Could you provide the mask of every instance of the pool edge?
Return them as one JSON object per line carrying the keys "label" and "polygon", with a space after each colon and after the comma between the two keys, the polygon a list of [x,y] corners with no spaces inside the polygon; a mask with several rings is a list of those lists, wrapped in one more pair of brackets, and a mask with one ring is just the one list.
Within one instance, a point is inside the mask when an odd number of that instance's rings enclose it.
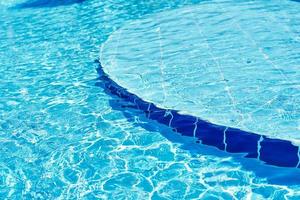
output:
{"label": "pool edge", "polygon": [[145,101],[136,95],[127,91],[127,89],[121,86],[111,79],[107,73],[104,70],[99,60],[94,60],[98,64],[97,71],[100,81],[104,81],[104,87],[108,90],[110,94],[118,97],[132,104],[134,108],[143,112],[147,118],[156,121],[169,127],[175,132],[179,133],[182,135],[196,138],[201,144],[212,146],[229,153],[240,153],[245,154],[245,157],[259,159],[267,164],[282,167],[289,167],[300,168],[300,148],[294,145],[291,141],[279,139],[274,139],[261,134],[253,133],[230,127],[214,124],[197,117],[179,113],[179,110],[166,109],[157,107],[155,104]]}

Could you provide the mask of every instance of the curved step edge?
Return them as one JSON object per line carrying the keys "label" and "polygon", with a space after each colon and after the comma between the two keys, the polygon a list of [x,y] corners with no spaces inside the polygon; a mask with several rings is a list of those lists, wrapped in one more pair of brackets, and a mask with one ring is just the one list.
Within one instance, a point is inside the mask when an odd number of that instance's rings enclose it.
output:
{"label": "curved step edge", "polygon": [[299,147],[294,145],[291,141],[278,139],[273,139],[260,134],[253,133],[234,128],[214,124],[197,117],[192,116],[179,113],[180,111],[161,108],[158,107],[152,103],[145,101],[136,95],[129,92],[126,89],[114,82],[104,70],[99,60],[95,60],[98,64],[97,71],[99,75],[99,79],[104,82],[104,85],[111,95],[117,96],[132,104],[134,109],[137,109],[143,112],[148,119],[154,120],[171,128],[172,130],[185,136],[194,137],[202,144],[212,146],[224,151],[231,153],[243,153],[248,158],[255,158],[261,160],[267,164],[282,167],[289,167],[300,168],[300,151]]}

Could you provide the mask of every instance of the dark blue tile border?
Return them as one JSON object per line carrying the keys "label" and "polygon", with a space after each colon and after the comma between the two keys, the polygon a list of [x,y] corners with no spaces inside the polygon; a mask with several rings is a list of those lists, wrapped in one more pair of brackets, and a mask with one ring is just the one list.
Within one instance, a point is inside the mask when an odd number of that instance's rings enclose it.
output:
{"label": "dark blue tile border", "polygon": [[240,153],[245,154],[245,157],[252,158],[256,158],[266,163],[267,164],[282,167],[295,167],[300,168],[299,163],[299,147],[292,144],[290,141],[277,139],[272,139],[260,134],[252,133],[238,129],[214,124],[197,117],[181,114],[176,110],[171,110],[160,108],[153,104],[145,101],[136,95],[129,92],[124,88],[109,78],[109,76],[104,72],[100,62],[96,61],[99,65],[97,71],[99,75],[99,80],[103,81],[106,89],[110,94],[115,95],[130,103],[132,108],[134,108],[143,112],[147,118],[154,120],[169,127],[175,131],[185,136],[195,137],[201,143],[205,145],[213,146],[221,150],[231,153]]}
{"label": "dark blue tile border", "polygon": [[74,4],[78,4],[83,2],[86,0],[29,0],[25,2],[17,5],[16,8],[36,8],[51,7],[64,6]]}

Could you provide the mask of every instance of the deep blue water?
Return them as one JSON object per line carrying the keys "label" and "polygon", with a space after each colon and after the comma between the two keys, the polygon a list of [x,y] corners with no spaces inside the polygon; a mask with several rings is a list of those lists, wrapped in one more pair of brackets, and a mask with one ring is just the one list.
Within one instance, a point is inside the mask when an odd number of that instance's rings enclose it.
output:
{"label": "deep blue water", "polygon": [[24,2],[17,5],[16,8],[21,8],[19,9],[26,8],[34,8],[51,7],[62,6],[66,5],[70,5],[76,3],[81,3],[85,1],[86,0],[31,0]]}

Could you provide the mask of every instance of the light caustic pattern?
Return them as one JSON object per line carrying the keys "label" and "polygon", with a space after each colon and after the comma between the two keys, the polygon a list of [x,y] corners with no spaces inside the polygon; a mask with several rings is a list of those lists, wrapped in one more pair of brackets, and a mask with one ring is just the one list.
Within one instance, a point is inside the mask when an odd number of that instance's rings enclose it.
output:
{"label": "light caustic pattern", "polygon": [[[142,1],[124,0],[112,0],[108,1],[88,0],[80,4],[71,4],[54,7],[48,7],[19,9],[13,2],[33,2],[29,0],[13,0],[9,2],[2,0],[0,5],[16,6],[16,9],[9,9],[5,6],[0,8],[0,178],[0,199],[117,199],[259,199],[300,199],[299,172],[292,169],[273,167],[247,161],[202,145],[196,145],[192,142],[186,141],[165,129],[151,123],[137,122],[136,115],[128,116],[130,112],[113,108],[110,101],[119,103],[102,89],[95,85],[98,76],[95,70],[96,66],[93,62],[98,56],[100,46],[114,30],[126,24],[131,20],[142,18],[147,15],[199,3],[194,0],[146,0]],[[163,40],[161,40],[163,62],[167,54]],[[161,38],[164,39],[164,30],[161,29]],[[166,75],[166,90],[168,85]],[[280,181],[273,181],[279,177]]]}
{"label": "light caustic pattern", "polygon": [[300,39],[299,31],[300,27],[300,5],[290,1],[277,1],[267,2],[255,1],[247,2],[225,1],[204,2],[196,6],[188,7],[152,15],[140,20],[130,22],[110,36],[106,43],[102,46],[101,59],[105,71],[120,85],[145,100],[153,103],[163,108],[179,110],[183,113],[197,116],[216,124],[233,127],[271,137],[290,140],[297,144],[300,137]]}

